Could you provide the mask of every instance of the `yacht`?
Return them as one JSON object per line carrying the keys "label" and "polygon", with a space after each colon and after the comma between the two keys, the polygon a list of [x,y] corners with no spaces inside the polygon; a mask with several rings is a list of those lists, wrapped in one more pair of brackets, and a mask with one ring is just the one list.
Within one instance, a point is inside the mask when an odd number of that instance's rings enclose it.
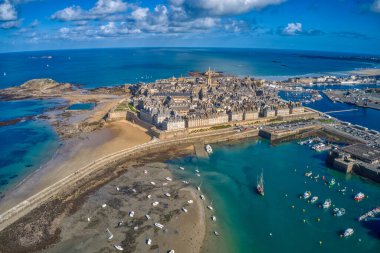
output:
{"label": "yacht", "polygon": [[326,199],[323,204],[323,208],[326,209],[330,208],[331,204],[331,199]]}
{"label": "yacht", "polygon": [[318,196],[313,196],[315,197],[312,197],[311,201],[309,202],[314,203],[318,200]]}
{"label": "yacht", "polygon": [[342,235],[344,237],[349,237],[353,235],[354,231],[352,228],[347,228],[349,229],[346,229]]}
{"label": "yacht", "polygon": [[312,175],[312,171],[308,171],[310,172],[306,172],[305,175],[307,177],[313,176]]}
{"label": "yacht", "polygon": [[303,198],[306,199],[310,198],[311,194],[311,192],[310,191],[306,191],[303,195]]}
{"label": "yacht", "polygon": [[365,194],[361,192],[360,192],[356,194],[354,198],[356,202],[357,201],[361,201],[364,197],[365,199]]}
{"label": "yacht", "polygon": [[211,146],[208,144],[205,146],[206,151],[208,154],[212,154],[213,151]]}

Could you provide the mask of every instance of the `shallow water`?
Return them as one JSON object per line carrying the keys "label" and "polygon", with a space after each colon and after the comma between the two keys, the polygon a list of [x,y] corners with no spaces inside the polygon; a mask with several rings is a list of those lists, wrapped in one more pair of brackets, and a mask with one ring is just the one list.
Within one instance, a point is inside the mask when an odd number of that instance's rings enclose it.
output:
{"label": "shallow water", "polygon": [[[319,252],[323,250],[327,252],[377,252],[380,247],[380,237],[356,220],[359,215],[380,204],[380,186],[353,175],[348,175],[326,168],[325,163],[326,153],[317,153],[305,146],[301,146],[294,143],[286,143],[274,146],[263,140],[252,140],[233,144],[221,145],[213,145],[214,152],[210,159],[200,159],[193,157],[188,157],[167,162],[179,178],[190,178],[194,185],[201,184],[202,190],[207,197],[208,204],[212,199],[218,221],[213,229],[217,229],[223,235],[216,241],[218,250],[214,250],[216,244],[206,247],[205,252],[221,252],[220,248],[227,248],[226,252]],[[331,210],[325,210],[317,206],[327,198],[331,198],[334,206],[346,208],[346,215],[339,217],[333,216]],[[255,190],[257,179],[262,170],[264,171],[265,189],[265,197],[258,196]],[[319,199],[316,204],[312,204],[298,197],[307,190],[311,190],[313,196],[318,195]],[[355,233],[351,238],[343,239],[338,235],[348,227],[355,228]],[[370,197],[357,204],[353,199],[353,195],[361,190]],[[329,188],[321,179],[323,175],[328,179],[335,178],[340,185]],[[306,178],[303,173],[311,169],[314,175],[319,174],[321,178],[317,180]],[[345,186],[349,189],[344,196],[339,190]],[[194,171],[198,168],[202,174],[200,178],[195,176]],[[178,170],[178,166],[184,166],[187,170],[183,172]]]}

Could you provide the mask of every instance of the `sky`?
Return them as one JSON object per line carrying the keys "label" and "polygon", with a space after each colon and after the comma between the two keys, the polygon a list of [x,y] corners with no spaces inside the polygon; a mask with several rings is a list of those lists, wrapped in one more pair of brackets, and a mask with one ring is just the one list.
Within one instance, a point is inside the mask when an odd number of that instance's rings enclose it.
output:
{"label": "sky", "polygon": [[0,0],[0,52],[61,49],[124,47],[218,47],[286,49],[294,49],[320,51],[355,52],[355,53],[380,55],[380,0],[136,0],[80,0]]}

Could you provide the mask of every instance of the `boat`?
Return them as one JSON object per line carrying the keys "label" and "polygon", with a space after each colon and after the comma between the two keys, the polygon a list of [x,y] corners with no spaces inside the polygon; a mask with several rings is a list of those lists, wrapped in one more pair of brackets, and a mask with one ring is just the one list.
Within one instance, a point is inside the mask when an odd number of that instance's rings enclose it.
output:
{"label": "boat", "polygon": [[188,200],[187,203],[192,204],[193,202],[193,200]]}
{"label": "boat", "polygon": [[131,211],[129,214],[130,217],[134,217],[134,213],[135,215],[134,211]]}
{"label": "boat", "polygon": [[171,249],[173,250],[169,250],[168,253],[175,253],[175,250]]}
{"label": "boat", "polygon": [[179,169],[181,170],[185,170],[185,168],[180,166]]}
{"label": "boat", "polygon": [[167,197],[171,197],[171,194],[169,193],[165,193],[166,198]]}
{"label": "boat", "polygon": [[205,199],[204,195],[200,195],[200,197],[202,200],[206,200]]}
{"label": "boat", "polygon": [[318,179],[319,177],[319,173],[318,175],[314,177],[314,179]]}
{"label": "boat", "polygon": [[315,197],[312,197],[311,201],[309,202],[314,203],[318,200],[318,196],[313,196]]}
{"label": "boat", "polygon": [[188,211],[186,208],[182,207],[182,209],[181,207],[182,211],[184,211],[186,214]]}
{"label": "boat", "polygon": [[168,181],[172,181],[172,178],[168,177],[164,178]]}
{"label": "boat", "polygon": [[119,245],[114,245],[114,246],[117,250],[121,251],[125,250]]}
{"label": "boat", "polygon": [[364,197],[365,199],[365,194],[361,192],[360,192],[356,194],[354,198],[355,201],[361,201]]}
{"label": "boat", "polygon": [[213,149],[212,148],[208,143],[205,147],[205,149],[208,154],[212,154],[213,153]]}
{"label": "boat", "polygon": [[332,178],[329,183],[330,187],[331,186],[335,185],[335,180],[336,179]]}
{"label": "boat", "polygon": [[306,172],[305,175],[307,177],[313,176],[312,175],[312,171],[308,171],[310,172]]}
{"label": "boat", "polygon": [[214,231],[214,235],[217,236],[221,235],[216,231]]}
{"label": "boat", "polygon": [[216,221],[216,217],[214,216],[213,216],[210,218],[214,221]]}
{"label": "boat", "polygon": [[152,206],[156,206],[160,203],[157,201],[156,201],[152,203]]}
{"label": "boat", "polygon": [[163,229],[164,226],[163,225],[159,223],[155,223],[154,225],[158,228],[161,229]]}
{"label": "boat", "polygon": [[213,207],[210,205],[209,205],[206,207],[210,210],[213,210]]}
{"label": "boat", "polygon": [[152,219],[151,218],[149,214],[146,214],[145,216],[147,219],[148,220]]}
{"label": "boat", "polygon": [[331,204],[331,199],[326,199],[323,204],[323,208],[326,209],[330,208]]}
{"label": "boat", "polygon": [[151,245],[152,241],[149,237],[146,241],[147,246],[148,245]]}
{"label": "boat", "polygon": [[355,231],[351,228],[347,228],[349,229],[346,229],[342,235],[342,237],[347,237],[345,238],[352,236],[354,232]]}
{"label": "boat", "polygon": [[194,171],[197,173],[201,172],[197,169]]}
{"label": "boat", "polygon": [[339,217],[344,215],[345,213],[345,209],[343,208],[334,208],[333,211],[334,215]]}
{"label": "boat", "polygon": [[257,184],[257,188],[256,186],[257,193],[261,195],[262,196],[264,196],[264,191],[263,176],[263,171],[260,176],[257,181],[258,181]]}
{"label": "boat", "polygon": [[310,198],[311,194],[311,192],[310,191],[306,191],[303,195],[303,198],[306,199]]}

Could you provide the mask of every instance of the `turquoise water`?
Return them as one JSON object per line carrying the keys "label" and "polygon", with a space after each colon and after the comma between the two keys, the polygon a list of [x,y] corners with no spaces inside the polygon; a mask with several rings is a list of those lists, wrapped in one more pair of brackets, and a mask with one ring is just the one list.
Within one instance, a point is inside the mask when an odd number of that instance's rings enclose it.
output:
{"label": "turquoise water", "polygon": [[[380,245],[380,231],[371,230],[356,220],[359,215],[380,204],[380,186],[353,175],[347,175],[327,168],[324,163],[327,153],[317,153],[305,146],[301,146],[294,143],[286,143],[276,146],[271,146],[267,141],[261,140],[256,141],[252,140],[228,145],[213,145],[214,152],[209,159],[200,159],[193,157],[187,157],[167,162],[177,177],[190,179],[193,185],[200,184],[208,203],[212,200],[218,225],[213,225],[213,229],[218,230],[222,236],[206,249],[205,252],[303,252],[378,252]],[[323,210],[317,206],[327,198],[331,198],[334,206],[346,208],[346,215],[339,217],[332,216],[331,210]],[[257,175],[264,170],[265,190],[265,197],[258,196],[255,191]],[[320,197],[316,204],[309,203],[298,196],[309,189],[313,194]],[[330,188],[321,180],[322,175],[329,179],[333,177],[341,185]],[[353,195],[361,190],[370,197],[357,204],[353,199]],[[340,238],[339,234],[348,227],[354,228],[355,234],[350,238],[344,239]],[[304,174],[308,169],[321,176],[318,180],[306,178]],[[344,196],[339,190],[345,186],[349,189]],[[196,177],[193,172],[198,168],[202,177]],[[186,171],[180,171],[177,166],[184,166]],[[211,217],[211,212],[207,208],[207,217]],[[218,250],[214,249],[216,243]]]}
{"label": "turquoise water", "polygon": [[95,106],[97,104],[93,103],[76,103],[78,104],[73,104],[68,107],[67,110],[92,110]]}
{"label": "turquoise water", "polygon": [[[29,174],[40,167],[44,163],[50,159],[54,154],[59,145],[58,137],[47,122],[38,120],[22,120],[15,124],[0,127],[0,196],[13,185],[18,183]],[[0,121],[5,121],[25,117],[38,115],[51,108],[62,105],[64,101],[58,100],[24,100],[22,101],[12,101],[0,102]]]}
{"label": "turquoise water", "polygon": [[366,67],[374,67],[373,63],[356,60],[344,60],[341,56],[351,56],[343,53],[320,52],[285,50],[243,49],[208,48],[117,48],[112,49],[63,50],[10,53],[0,54],[0,88],[18,85],[33,78],[52,78],[60,82],[69,82],[77,84],[82,84],[86,87],[92,87],[109,86],[127,83],[132,83],[152,81],[161,78],[166,78],[174,76],[186,76],[189,71],[205,71],[209,66],[216,70],[239,75],[264,76],[280,76],[301,75],[315,73],[326,73],[343,71]]}

